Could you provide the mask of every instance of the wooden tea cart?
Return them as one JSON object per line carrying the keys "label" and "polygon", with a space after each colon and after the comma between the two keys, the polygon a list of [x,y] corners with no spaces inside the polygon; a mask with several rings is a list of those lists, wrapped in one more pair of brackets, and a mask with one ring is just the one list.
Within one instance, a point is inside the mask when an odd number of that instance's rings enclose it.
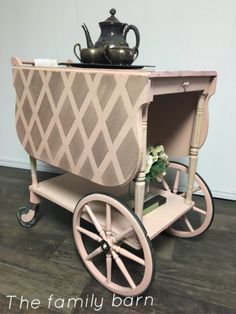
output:
{"label": "wooden tea cart", "polygon": [[[39,204],[42,197],[47,199],[65,208],[73,213],[73,232],[78,251],[85,265],[92,275],[104,286],[111,291],[124,296],[133,296],[141,294],[149,287],[154,275],[154,262],[150,240],[165,230],[178,237],[194,237],[205,231],[209,226],[213,217],[213,201],[209,189],[203,180],[196,172],[198,153],[206,138],[208,127],[208,100],[215,91],[216,72],[199,71],[173,72],[160,72],[143,69],[135,70],[80,68],[59,66],[54,68],[40,67],[25,63],[18,58],[12,58],[13,80],[16,92],[16,129],[20,141],[30,157],[32,180],[30,187],[30,208],[20,208],[17,214],[19,222],[26,227],[31,227],[36,223]],[[145,187],[145,157],[147,145],[154,145],[158,143],[163,144],[168,155],[175,157],[189,156],[189,166],[174,162],[170,162],[167,174],[161,185],[150,186],[152,190],[166,198],[166,203],[143,215],[143,210]],[[41,160],[49,164],[65,170],[64,174],[38,183],[36,161]],[[127,192],[132,181],[134,186],[134,211],[120,201],[119,196]],[[95,245],[93,250],[87,244],[89,240]],[[203,196],[195,198],[196,193]],[[195,218],[191,221],[191,212]]]}

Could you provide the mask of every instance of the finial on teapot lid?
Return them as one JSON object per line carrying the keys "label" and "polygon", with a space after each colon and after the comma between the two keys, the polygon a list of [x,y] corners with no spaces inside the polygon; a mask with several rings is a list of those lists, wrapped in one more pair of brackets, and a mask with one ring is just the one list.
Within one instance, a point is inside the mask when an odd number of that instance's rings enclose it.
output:
{"label": "finial on teapot lid", "polygon": [[[105,23],[109,22],[110,23],[120,23],[120,21],[115,17],[116,11],[113,7],[112,9],[108,12],[112,15],[104,21]],[[101,23],[103,23],[102,21]]]}
{"label": "finial on teapot lid", "polygon": [[110,11],[110,13],[113,17],[116,13],[116,11],[113,7]]}

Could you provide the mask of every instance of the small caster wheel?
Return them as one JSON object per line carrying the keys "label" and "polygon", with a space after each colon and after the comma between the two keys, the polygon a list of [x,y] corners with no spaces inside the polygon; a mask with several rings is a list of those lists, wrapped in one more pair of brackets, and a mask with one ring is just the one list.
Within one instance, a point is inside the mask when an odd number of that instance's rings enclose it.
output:
{"label": "small caster wheel", "polygon": [[19,209],[16,214],[18,222],[20,223],[20,225],[26,228],[30,228],[34,226],[37,222],[38,221],[38,217],[39,205],[37,204],[31,204],[30,208],[25,207],[19,208]]}

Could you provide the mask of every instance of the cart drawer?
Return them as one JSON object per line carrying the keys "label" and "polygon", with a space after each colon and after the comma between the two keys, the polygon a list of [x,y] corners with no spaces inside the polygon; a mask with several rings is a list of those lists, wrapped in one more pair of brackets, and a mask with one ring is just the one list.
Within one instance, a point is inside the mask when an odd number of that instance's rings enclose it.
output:
{"label": "cart drawer", "polygon": [[160,78],[153,78],[151,82],[151,85],[152,95],[159,95],[177,93],[189,92],[198,91],[203,91],[208,87],[210,82],[210,78],[208,77],[175,77],[171,78],[164,77]]}

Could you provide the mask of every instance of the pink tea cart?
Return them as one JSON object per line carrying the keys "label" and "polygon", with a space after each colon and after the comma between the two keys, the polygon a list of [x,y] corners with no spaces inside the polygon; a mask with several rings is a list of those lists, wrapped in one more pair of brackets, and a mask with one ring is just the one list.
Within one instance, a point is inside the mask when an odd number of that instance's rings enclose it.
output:
{"label": "pink tea cart", "polygon": [[[13,80],[16,93],[16,127],[19,140],[30,157],[32,183],[29,187],[30,195],[30,208],[20,208],[17,214],[19,222],[26,227],[31,227],[37,222],[38,210],[41,198],[45,198],[59,205],[73,213],[73,231],[76,245],[82,260],[89,271],[108,290],[123,296],[135,296],[143,293],[149,286],[153,278],[155,266],[152,250],[151,240],[164,231],[178,237],[194,237],[202,233],[210,226],[214,211],[211,193],[205,182],[196,172],[199,150],[206,138],[208,127],[208,100],[215,92],[216,72],[196,71],[161,72],[143,69],[135,70],[80,68],[62,66],[56,67],[37,67],[18,58],[12,58]],[[170,162],[167,174],[161,184],[152,184],[150,190],[166,198],[166,203],[143,215],[143,209],[145,190],[145,157],[147,145],[154,145],[158,143],[163,144],[168,155],[172,157],[189,157],[188,166],[175,162]],[[63,174],[41,182],[37,180],[37,159],[64,170]],[[130,209],[120,200],[120,196],[128,192],[131,185],[134,193],[134,210]],[[93,241],[94,249],[87,248],[87,241]],[[117,270],[120,275],[115,277]]]}

